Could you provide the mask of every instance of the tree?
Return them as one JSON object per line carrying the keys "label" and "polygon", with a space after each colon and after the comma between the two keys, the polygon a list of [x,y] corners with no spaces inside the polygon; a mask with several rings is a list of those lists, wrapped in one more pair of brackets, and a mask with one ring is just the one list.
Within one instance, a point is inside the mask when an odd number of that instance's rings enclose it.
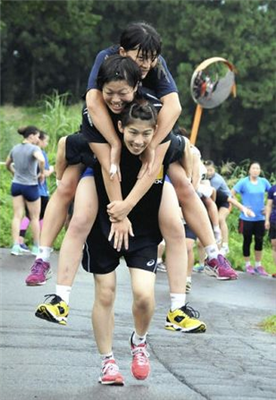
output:
{"label": "tree", "polygon": [[39,1],[17,2],[15,7],[13,2],[3,0],[2,5],[2,15],[3,27],[2,38],[3,42],[2,63],[3,79],[2,92],[2,101],[16,103],[32,103],[43,94],[49,94],[55,89],[59,91],[70,91],[79,96],[81,86],[84,91],[91,62],[91,41],[93,29],[102,18],[92,13],[94,3],[90,1]]}

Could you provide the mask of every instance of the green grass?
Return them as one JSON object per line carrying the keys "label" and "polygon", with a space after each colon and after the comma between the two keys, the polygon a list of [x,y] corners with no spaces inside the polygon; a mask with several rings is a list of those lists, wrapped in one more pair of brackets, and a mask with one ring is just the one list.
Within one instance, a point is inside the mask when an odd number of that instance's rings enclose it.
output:
{"label": "green grass", "polygon": [[265,331],[272,334],[276,334],[276,315],[272,315],[272,316],[267,317],[260,325],[261,328]]}

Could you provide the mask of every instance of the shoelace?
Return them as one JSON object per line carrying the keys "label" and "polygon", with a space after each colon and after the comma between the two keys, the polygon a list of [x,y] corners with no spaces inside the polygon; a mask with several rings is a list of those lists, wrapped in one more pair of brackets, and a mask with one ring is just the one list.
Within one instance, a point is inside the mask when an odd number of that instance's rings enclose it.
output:
{"label": "shoelace", "polygon": [[43,266],[43,261],[41,260],[36,260],[35,264],[32,266],[31,271],[31,272],[36,274],[37,273],[41,272],[41,270],[42,268],[44,273],[45,272],[45,268]]}
{"label": "shoelace", "polygon": [[103,366],[102,370],[102,374],[106,374],[107,372],[111,375],[115,375],[119,372],[119,368],[116,363],[108,362]]}
{"label": "shoelace", "polygon": [[190,303],[186,303],[183,307],[180,308],[183,312],[187,314],[190,318],[194,318],[198,319],[200,316],[200,315],[199,311],[195,310],[195,309],[188,305]]}
{"label": "shoelace", "polygon": [[43,297],[45,297],[45,301],[47,301],[50,297],[54,297],[53,298],[50,302],[50,304],[56,304],[60,302],[61,301],[63,300],[58,296],[55,294],[48,294]]}
{"label": "shoelace", "polygon": [[131,352],[134,357],[135,355],[138,364],[141,365],[145,364],[145,363],[149,357],[150,356],[148,352],[147,352],[145,347],[137,347],[139,346],[133,348]]}
{"label": "shoelace", "polygon": [[219,254],[218,256],[218,260],[220,264],[220,266],[221,266],[226,269],[232,269],[231,265],[230,264],[227,259],[223,256]]}

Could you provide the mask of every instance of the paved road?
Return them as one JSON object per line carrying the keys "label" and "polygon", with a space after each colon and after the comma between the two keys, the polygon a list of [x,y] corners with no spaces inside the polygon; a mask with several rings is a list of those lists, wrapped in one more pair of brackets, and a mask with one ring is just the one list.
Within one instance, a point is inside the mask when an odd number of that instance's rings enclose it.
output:
{"label": "paved road", "polygon": [[[80,268],[70,299],[71,307],[69,323],[66,327],[48,323],[34,317],[35,306],[42,301],[45,294],[55,292],[55,275],[44,287],[25,287],[24,279],[33,260],[32,256],[12,257],[6,249],[0,249],[1,271],[1,343],[0,400],[105,400],[109,399],[136,400],[245,400],[275,399],[276,387],[276,337],[260,330],[258,324],[264,317],[276,313],[276,279],[240,274],[237,282],[220,282],[203,274],[194,274],[192,292],[188,296],[189,303],[201,312],[202,319],[207,323],[207,331],[203,334],[184,334],[166,331],[163,327],[169,303],[169,296],[166,274],[158,273],[156,288],[156,310],[148,338],[152,372],[148,380],[143,382],[136,381],[130,374],[130,356],[128,338],[132,330],[130,285],[127,269],[122,265],[118,270],[118,290],[115,310],[116,320],[114,352],[126,381],[125,387],[103,387],[97,383],[100,363],[91,331],[90,313],[93,300],[93,281],[90,275]],[[53,254],[53,266],[56,271],[57,254]]]}

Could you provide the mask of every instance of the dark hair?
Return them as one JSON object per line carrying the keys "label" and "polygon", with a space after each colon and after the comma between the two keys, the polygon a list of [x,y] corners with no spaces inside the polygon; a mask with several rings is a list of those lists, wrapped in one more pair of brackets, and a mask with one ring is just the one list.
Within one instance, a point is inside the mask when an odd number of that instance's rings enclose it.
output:
{"label": "dark hair", "polygon": [[47,133],[41,130],[39,131],[40,133],[39,138],[40,140],[44,140],[45,138],[49,136]]}
{"label": "dark hair", "polygon": [[135,101],[133,102],[128,104],[122,113],[120,119],[123,127],[127,126],[132,123],[137,119],[139,119],[145,121],[149,121],[152,126],[155,126],[157,122],[157,113],[155,107],[150,103],[146,101]]}
{"label": "dark hair", "polygon": [[261,167],[261,166],[260,162],[256,161],[251,161],[253,162],[250,162],[248,170],[249,169],[250,169],[253,164],[255,164],[259,165],[260,169]]}
{"label": "dark hair", "polygon": [[129,57],[123,57],[118,54],[109,57],[103,62],[99,70],[97,81],[97,86],[101,91],[104,85],[112,81],[118,81],[125,80],[128,84],[130,86],[134,88],[137,85],[141,78],[141,73],[139,68],[137,64]]}
{"label": "dark hair", "polygon": [[161,47],[162,43],[160,35],[157,32],[152,26],[144,22],[130,23],[122,33],[120,39],[120,44],[124,49],[126,51],[137,49],[141,52],[143,57],[147,58],[150,56],[154,55],[158,56],[161,52]]}
{"label": "dark hair", "polygon": [[28,126],[26,127],[22,127],[18,129],[18,133],[24,137],[24,138],[28,138],[31,134],[35,134],[40,133],[40,131],[37,127],[33,126]]}
{"label": "dark hair", "polygon": [[215,168],[215,163],[211,160],[205,160],[203,164],[207,167],[207,166],[211,166],[211,167]]}

